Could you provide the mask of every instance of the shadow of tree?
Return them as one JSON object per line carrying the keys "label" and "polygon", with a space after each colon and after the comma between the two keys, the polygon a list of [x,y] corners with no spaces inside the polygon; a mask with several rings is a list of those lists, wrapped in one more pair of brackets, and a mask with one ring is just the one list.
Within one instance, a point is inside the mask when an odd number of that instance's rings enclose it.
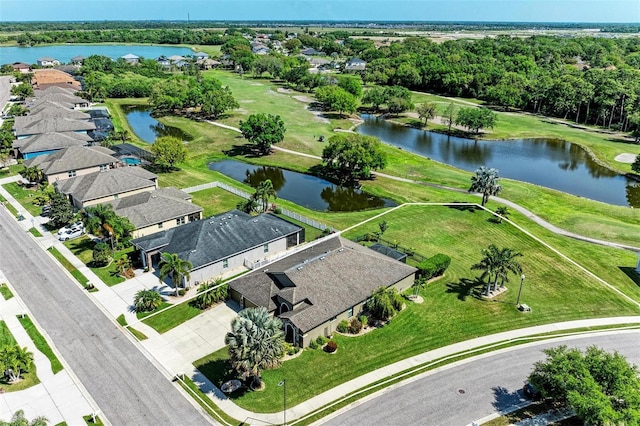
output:
{"label": "shadow of tree", "polygon": [[460,203],[464,203],[460,201],[453,201],[452,204],[448,204],[447,207],[453,209],[455,209],[461,211],[467,211],[473,213],[478,210],[482,210],[479,206],[475,205],[458,204]]}
{"label": "shadow of tree", "polygon": [[482,293],[483,289],[486,284],[479,277],[473,278],[475,279],[461,278],[457,283],[451,282],[446,285],[447,288],[446,293],[454,293],[458,294],[458,300],[465,301],[467,297],[473,297],[480,300]]}
{"label": "shadow of tree", "polygon": [[[238,376],[236,372],[232,367],[228,359],[214,359],[198,365],[197,368],[205,377],[219,389],[221,388],[224,383],[230,380],[238,379]],[[225,395],[232,399],[240,397],[250,391],[249,384],[246,382],[241,380],[243,386],[233,392],[226,394]]]}
{"label": "shadow of tree", "polygon": [[524,401],[524,399],[520,389],[513,392],[509,392],[505,387],[497,386],[499,387],[493,387],[492,390],[494,394],[494,401],[492,404],[496,410],[500,411],[510,407],[520,402]]}
{"label": "shadow of tree", "polygon": [[633,267],[618,267],[621,271],[631,279],[636,285],[640,286],[640,274],[637,273]]}
{"label": "shadow of tree", "polygon": [[249,144],[244,144],[240,145],[234,145],[229,149],[222,152],[231,157],[236,157],[240,156],[248,158],[255,158],[262,157],[264,154],[260,151],[256,149],[253,145]]}

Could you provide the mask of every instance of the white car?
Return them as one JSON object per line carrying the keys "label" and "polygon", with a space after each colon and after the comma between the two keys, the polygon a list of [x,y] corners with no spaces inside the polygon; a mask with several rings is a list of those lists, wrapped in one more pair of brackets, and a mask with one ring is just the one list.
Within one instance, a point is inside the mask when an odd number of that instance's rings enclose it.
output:
{"label": "white car", "polygon": [[65,234],[70,230],[84,229],[84,224],[80,221],[79,221],[68,225],[62,228],[58,231],[58,236]]}
{"label": "white car", "polygon": [[70,239],[79,237],[84,234],[84,228],[76,227],[78,228],[73,229],[69,229],[58,237],[60,241],[65,241]]}

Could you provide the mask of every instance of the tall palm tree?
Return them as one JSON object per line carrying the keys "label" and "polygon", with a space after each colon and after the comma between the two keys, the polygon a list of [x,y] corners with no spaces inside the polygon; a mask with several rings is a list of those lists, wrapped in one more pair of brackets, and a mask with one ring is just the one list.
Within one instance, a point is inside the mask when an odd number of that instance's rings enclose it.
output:
{"label": "tall palm tree", "polygon": [[231,365],[244,379],[252,377],[252,388],[257,389],[262,388],[261,372],[265,369],[280,367],[284,349],[284,334],[282,330],[282,323],[280,319],[270,316],[265,307],[243,309],[231,323],[231,331],[225,336],[225,343],[228,347]]}
{"label": "tall palm tree", "polygon": [[489,168],[482,166],[475,171],[475,175],[471,177],[471,186],[468,191],[471,192],[477,192],[482,194],[482,206],[485,205],[491,195],[497,195],[502,190],[502,186],[498,183],[499,181],[498,170],[494,168]]}
{"label": "tall palm tree", "polygon": [[23,371],[28,371],[33,364],[33,353],[29,352],[26,347],[21,347],[17,344],[12,346],[7,346],[1,349],[0,350],[0,370],[4,371],[8,374],[10,382],[16,382],[20,377]]}
{"label": "tall palm tree", "polygon": [[256,188],[254,195],[255,199],[260,201],[262,206],[262,210],[264,213],[267,209],[270,198],[277,198],[277,193],[270,178],[264,181],[260,182]]}
{"label": "tall palm tree", "polygon": [[482,249],[481,254],[482,252],[483,257],[479,262],[471,266],[471,270],[479,270],[483,271],[482,279],[488,277],[485,295],[489,295],[492,285],[492,280],[497,281],[498,277],[497,272],[499,268],[499,261],[500,257],[499,250],[493,243],[486,249]]}
{"label": "tall palm tree", "polygon": [[521,253],[509,248],[499,248],[492,243],[488,248],[482,250],[483,257],[480,262],[472,265],[471,269],[484,271],[482,278],[488,277],[487,285],[485,293],[488,296],[492,289],[496,290],[498,283],[500,279],[503,286],[508,280],[508,273],[513,273],[518,274],[522,273],[522,266],[517,262],[516,258],[523,257]]}
{"label": "tall palm tree", "polygon": [[496,270],[497,278],[493,286],[497,286],[497,280],[499,278],[501,282],[501,287],[503,287],[505,282],[509,282],[508,276],[510,272],[518,275],[522,273],[522,267],[516,258],[524,256],[521,253],[509,248],[502,248],[499,252],[498,257],[499,261]]}
{"label": "tall palm tree", "polygon": [[160,281],[162,281],[169,276],[175,288],[175,294],[178,295],[178,288],[183,281],[190,279],[190,272],[193,267],[192,263],[179,257],[178,254],[172,253],[162,253],[159,265],[160,269]]}

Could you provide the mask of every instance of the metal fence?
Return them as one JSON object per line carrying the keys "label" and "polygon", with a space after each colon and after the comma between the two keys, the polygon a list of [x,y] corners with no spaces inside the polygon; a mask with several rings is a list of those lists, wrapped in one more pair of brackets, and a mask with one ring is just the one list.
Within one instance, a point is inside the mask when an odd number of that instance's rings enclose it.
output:
{"label": "metal fence", "polygon": [[359,242],[364,241],[380,243],[397,251],[405,254],[417,262],[420,263],[428,258],[420,254],[416,253],[414,249],[404,247],[395,242],[390,241],[382,238],[374,233],[369,233],[355,237],[354,241]]}
{"label": "metal fence", "polygon": [[[184,192],[191,193],[211,188],[220,188],[241,197],[245,199],[248,199],[253,195],[222,182],[214,181],[183,189]],[[283,208],[278,208],[277,211],[282,214],[290,218],[315,228],[323,231],[327,229],[333,232],[337,231],[336,229],[314,220],[299,214]]]}

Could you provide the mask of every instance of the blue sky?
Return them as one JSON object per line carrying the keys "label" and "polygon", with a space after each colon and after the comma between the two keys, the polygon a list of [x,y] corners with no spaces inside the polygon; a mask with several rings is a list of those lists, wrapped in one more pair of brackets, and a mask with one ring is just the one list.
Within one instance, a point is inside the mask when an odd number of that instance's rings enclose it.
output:
{"label": "blue sky", "polygon": [[0,21],[100,20],[186,20],[189,13],[191,20],[365,20],[460,21],[580,22],[623,22],[640,23],[640,0],[384,0],[181,0],[0,0]]}

